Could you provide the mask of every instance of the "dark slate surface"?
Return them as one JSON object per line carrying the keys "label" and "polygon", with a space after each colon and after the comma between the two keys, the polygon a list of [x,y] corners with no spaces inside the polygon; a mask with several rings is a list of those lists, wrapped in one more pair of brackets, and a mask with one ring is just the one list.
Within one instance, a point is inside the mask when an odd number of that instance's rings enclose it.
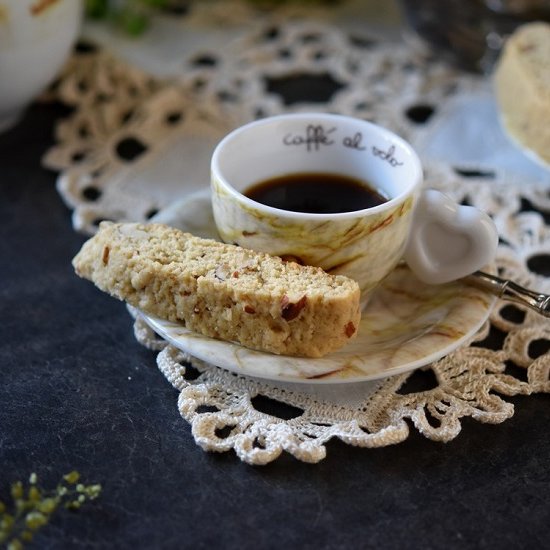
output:
{"label": "dark slate surface", "polygon": [[376,450],[360,450],[335,441],[328,445],[328,458],[316,465],[305,465],[286,455],[267,467],[251,467],[240,462],[233,453],[207,454],[194,444],[188,425],[178,416],[175,392],[155,367],[154,355],[135,342],[126,308],[75,276],[69,262],[85,239],[71,229],[69,212],[54,189],[55,175],[41,168],[38,160],[52,140],[53,120],[64,113],[60,107],[35,105],[18,127],[0,137],[0,304],[2,315],[0,326],[0,499],[7,500],[10,482],[36,472],[45,485],[54,485],[62,474],[77,468],[87,481],[103,483],[102,497],[79,512],[59,514],[36,538],[33,549],[76,548],[385,548],[543,548],[550,537],[550,440],[548,429],[549,395],[514,398],[516,416],[502,425],[492,426],[466,420],[461,435],[449,444],[430,442],[414,432],[404,444]]}

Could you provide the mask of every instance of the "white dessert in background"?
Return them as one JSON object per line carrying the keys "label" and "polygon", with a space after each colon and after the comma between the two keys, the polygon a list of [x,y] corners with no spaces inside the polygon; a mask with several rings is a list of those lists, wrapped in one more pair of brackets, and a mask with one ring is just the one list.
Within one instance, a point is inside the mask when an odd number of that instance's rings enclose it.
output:
{"label": "white dessert in background", "polygon": [[503,126],[508,135],[524,148],[529,150],[545,163],[550,164],[550,25],[541,21],[524,25],[517,29],[507,41],[497,65],[494,77],[496,97]]}

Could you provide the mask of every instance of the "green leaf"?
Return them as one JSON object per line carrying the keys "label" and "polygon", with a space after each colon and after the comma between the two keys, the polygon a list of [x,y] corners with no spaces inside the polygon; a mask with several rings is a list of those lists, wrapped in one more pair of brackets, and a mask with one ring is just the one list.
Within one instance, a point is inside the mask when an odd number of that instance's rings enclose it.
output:
{"label": "green leaf", "polygon": [[86,0],[85,7],[86,14],[90,17],[96,19],[102,19],[106,17],[109,9],[109,4],[108,0]]}
{"label": "green leaf", "polygon": [[148,19],[145,14],[129,10],[127,10],[120,14],[120,23],[122,27],[126,32],[132,36],[137,36],[143,33],[147,28],[149,23]]}
{"label": "green leaf", "polygon": [[41,512],[45,514],[50,514],[54,511],[57,506],[58,503],[56,499],[52,498],[46,498],[37,504],[37,509]]}
{"label": "green leaf", "polygon": [[24,493],[23,488],[21,481],[17,481],[11,485],[11,494],[13,499],[20,499],[22,498]]}
{"label": "green leaf", "polygon": [[2,529],[2,531],[9,531],[11,530],[13,526],[15,521],[13,516],[12,515],[8,513],[4,513],[0,521],[0,529]]}
{"label": "green leaf", "polygon": [[42,495],[40,491],[36,486],[33,485],[29,488],[28,493],[28,499],[29,503],[33,503],[35,504],[40,501]]}
{"label": "green leaf", "polygon": [[25,523],[28,528],[32,530],[36,530],[38,529],[47,523],[48,519],[43,513],[37,511],[29,512],[25,518]]}
{"label": "green leaf", "polygon": [[90,499],[94,499],[98,497],[101,492],[102,488],[103,487],[99,484],[94,484],[96,485],[91,485],[86,487],[86,493]]}
{"label": "green leaf", "polygon": [[33,538],[33,533],[30,531],[23,531],[21,534],[21,539],[26,542],[31,542]]}
{"label": "green leaf", "polygon": [[63,476],[63,478],[67,483],[71,484],[75,484],[79,481],[80,475],[78,471],[71,471],[71,472]]}
{"label": "green leaf", "polygon": [[9,542],[7,546],[7,550],[22,550],[23,548],[23,546],[21,542],[17,539],[13,539],[13,540]]}

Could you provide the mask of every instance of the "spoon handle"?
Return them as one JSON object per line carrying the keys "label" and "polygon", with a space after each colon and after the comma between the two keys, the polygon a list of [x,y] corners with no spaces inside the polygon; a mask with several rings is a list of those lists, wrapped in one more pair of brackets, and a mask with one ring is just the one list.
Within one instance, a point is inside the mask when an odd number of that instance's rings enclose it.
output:
{"label": "spoon handle", "polygon": [[517,284],[510,280],[505,279],[480,271],[478,271],[465,278],[467,282],[490,292],[504,300],[517,303],[530,308],[547,318],[550,318],[550,295],[539,293],[528,289]]}

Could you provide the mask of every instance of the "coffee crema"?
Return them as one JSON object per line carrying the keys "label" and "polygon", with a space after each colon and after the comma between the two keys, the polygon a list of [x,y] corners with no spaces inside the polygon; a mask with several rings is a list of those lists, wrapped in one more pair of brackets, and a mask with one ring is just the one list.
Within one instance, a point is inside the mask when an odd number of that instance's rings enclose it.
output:
{"label": "coffee crema", "polygon": [[345,213],[374,207],[387,202],[387,198],[364,181],[344,175],[327,173],[307,173],[290,174],[267,179],[254,184],[244,191],[244,195],[253,200],[264,205],[278,209],[296,212],[320,214]]}

